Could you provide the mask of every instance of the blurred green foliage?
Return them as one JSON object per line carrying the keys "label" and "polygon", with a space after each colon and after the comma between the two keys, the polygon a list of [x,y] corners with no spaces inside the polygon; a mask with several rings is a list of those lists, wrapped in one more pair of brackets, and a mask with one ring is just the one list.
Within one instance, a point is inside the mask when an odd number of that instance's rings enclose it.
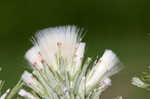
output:
{"label": "blurred green foliage", "polygon": [[150,97],[149,92],[131,85],[131,78],[137,74],[141,72],[146,70],[148,65],[150,65],[150,8],[150,0],[1,0],[0,3],[0,66],[2,67],[2,71],[0,73],[0,78],[6,81],[6,88],[12,87],[16,84],[24,70],[29,68],[26,61],[24,59],[24,54],[28,48],[32,45],[29,40],[34,34],[37,30],[49,27],[62,25],[73,24],[77,25],[86,29],[87,31],[84,40],[87,44],[87,55],[91,56],[102,55],[105,49],[112,49],[119,57],[122,62],[125,66],[124,70],[115,76],[113,78],[113,86],[106,91],[103,96],[103,99],[111,99],[121,94],[125,99],[149,99]]}

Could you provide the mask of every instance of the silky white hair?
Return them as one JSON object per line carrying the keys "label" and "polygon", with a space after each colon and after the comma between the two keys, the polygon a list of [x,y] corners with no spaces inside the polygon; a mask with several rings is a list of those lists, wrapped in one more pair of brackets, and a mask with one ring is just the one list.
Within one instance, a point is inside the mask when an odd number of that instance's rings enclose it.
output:
{"label": "silky white hair", "polygon": [[45,60],[48,65],[52,66],[55,70],[57,69],[56,64],[56,54],[58,53],[59,49],[60,46],[61,48],[61,53],[63,57],[64,58],[68,60],[69,61],[71,61],[70,58],[71,60],[75,52],[76,46],[77,48],[80,43],[82,38],[81,37],[81,33],[83,29],[80,29],[75,26],[59,26],[61,27],[49,28],[45,29],[40,31],[36,33],[35,38],[34,44],[39,46],[40,52],[42,55],[43,60]]}

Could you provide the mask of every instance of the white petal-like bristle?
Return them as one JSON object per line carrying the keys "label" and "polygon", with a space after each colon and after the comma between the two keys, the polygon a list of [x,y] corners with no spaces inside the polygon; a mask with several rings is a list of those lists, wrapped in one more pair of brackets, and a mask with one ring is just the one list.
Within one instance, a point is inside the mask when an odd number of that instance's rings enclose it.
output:
{"label": "white petal-like bristle", "polygon": [[69,60],[72,59],[77,43],[79,43],[81,39],[79,35],[80,30],[77,27],[73,26],[63,26],[61,27],[51,28],[45,29],[41,31],[38,32],[36,36],[36,39],[42,55],[45,61],[51,66],[53,66],[54,69],[57,69],[56,64],[56,56],[58,53],[59,49],[61,49],[61,53],[64,58]]}
{"label": "white petal-like bristle", "polygon": [[42,60],[43,62],[41,55],[40,54],[40,50],[38,46],[35,46],[33,47],[26,52],[25,57],[29,62],[31,65],[33,69],[38,69],[39,70],[43,69],[43,67]]}

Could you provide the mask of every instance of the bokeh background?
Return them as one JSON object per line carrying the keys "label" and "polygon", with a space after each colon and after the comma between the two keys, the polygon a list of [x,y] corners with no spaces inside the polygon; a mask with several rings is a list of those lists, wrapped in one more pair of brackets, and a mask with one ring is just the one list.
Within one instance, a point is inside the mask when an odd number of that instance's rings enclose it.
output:
{"label": "bokeh background", "polygon": [[87,54],[90,56],[102,55],[105,49],[112,49],[119,57],[125,67],[121,72],[113,77],[113,85],[102,95],[102,99],[112,99],[118,95],[122,95],[126,99],[150,99],[150,93],[146,90],[135,87],[131,85],[131,78],[136,75],[140,74],[142,71],[146,71],[148,66],[150,65],[150,0],[0,0],[0,67],[2,67],[2,71],[0,73],[0,79],[5,80],[6,82],[5,89],[11,87],[16,84],[20,77],[23,71],[28,68],[28,64],[24,59],[24,54],[32,45],[30,40],[36,31],[44,28],[72,24],[82,27],[87,31],[84,40],[87,44]]}

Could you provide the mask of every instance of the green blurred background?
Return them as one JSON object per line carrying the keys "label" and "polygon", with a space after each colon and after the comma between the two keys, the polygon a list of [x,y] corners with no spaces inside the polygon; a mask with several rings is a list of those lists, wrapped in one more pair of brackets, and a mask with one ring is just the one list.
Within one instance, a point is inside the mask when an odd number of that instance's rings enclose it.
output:
{"label": "green blurred background", "polygon": [[113,77],[113,85],[108,90],[103,93],[102,99],[112,99],[116,96],[121,95],[126,99],[150,99],[150,93],[146,90],[135,87],[131,85],[131,78],[136,75],[141,73],[142,71],[146,71],[148,66],[150,65],[150,4],[150,0],[0,0],[0,66],[2,67],[2,71],[0,73],[0,78],[6,81],[6,88],[12,87],[19,79],[21,74],[25,69],[29,69],[27,63],[24,59],[24,54],[31,45],[30,39],[34,34],[38,30],[49,27],[53,26],[57,26],[71,24],[77,25],[84,28],[87,32],[84,40],[87,44],[87,54],[90,56],[102,55],[105,49],[111,49],[116,52],[122,62],[125,66],[124,70],[118,74]]}

